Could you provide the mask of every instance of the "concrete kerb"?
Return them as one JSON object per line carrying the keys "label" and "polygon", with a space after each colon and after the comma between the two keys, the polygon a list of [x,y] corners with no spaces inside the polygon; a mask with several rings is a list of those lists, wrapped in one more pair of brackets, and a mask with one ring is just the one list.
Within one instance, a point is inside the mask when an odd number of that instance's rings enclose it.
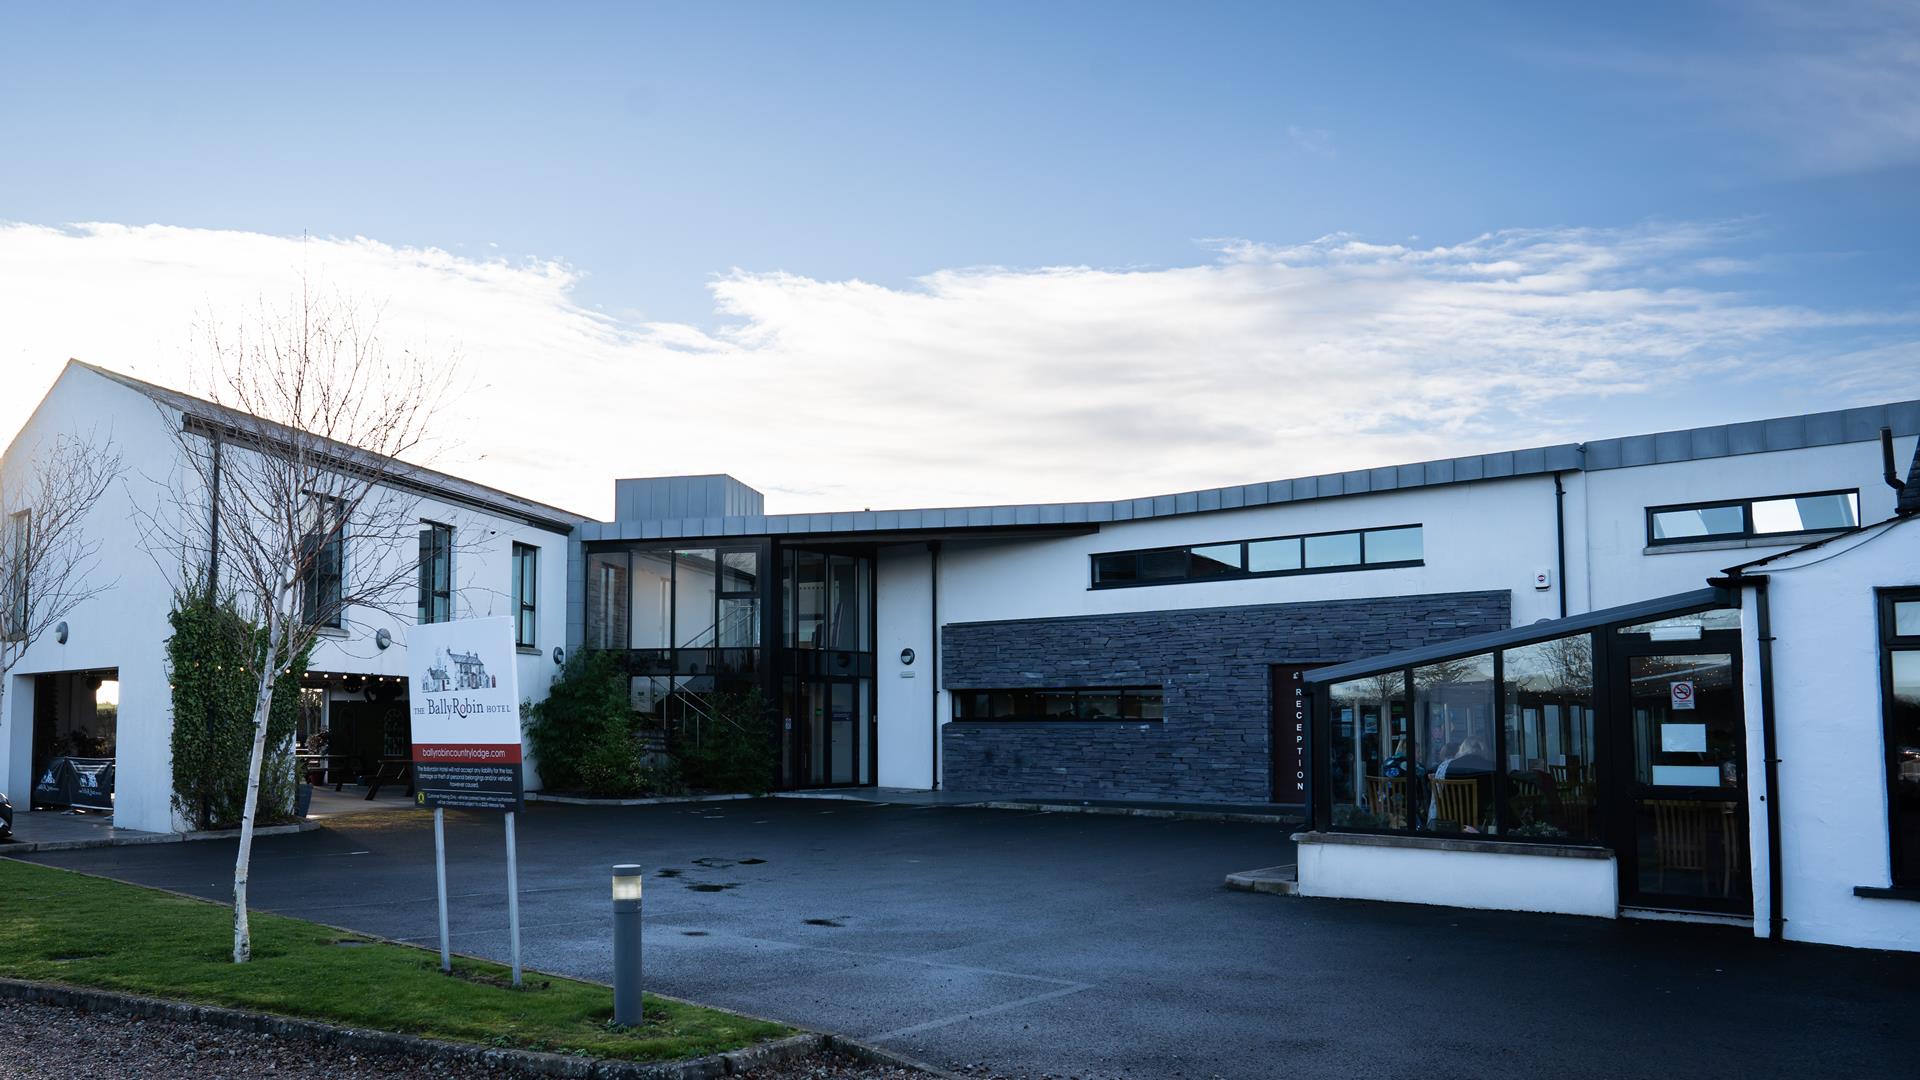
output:
{"label": "concrete kerb", "polygon": [[619,798],[555,795],[538,792],[531,792],[523,795],[526,802],[543,802],[582,806],[637,806],[684,803],[716,802],[745,800],[764,797],[745,793]]}
{"label": "concrete kerb", "polygon": [[1301,819],[1296,815],[1265,814],[1245,812],[1094,805],[1080,805],[1064,803],[995,800],[974,804],[989,809],[1048,812],[1096,814],[1189,821],[1227,822],[1267,824],[1298,825]]}
{"label": "concrete kerb", "polygon": [[[235,839],[241,834],[239,828],[181,833],[159,833],[51,841],[15,841],[0,845],[0,857],[4,857],[36,853],[114,847]],[[262,827],[254,830],[255,837],[291,834],[316,830],[321,827],[318,821],[303,821],[293,824]]]}

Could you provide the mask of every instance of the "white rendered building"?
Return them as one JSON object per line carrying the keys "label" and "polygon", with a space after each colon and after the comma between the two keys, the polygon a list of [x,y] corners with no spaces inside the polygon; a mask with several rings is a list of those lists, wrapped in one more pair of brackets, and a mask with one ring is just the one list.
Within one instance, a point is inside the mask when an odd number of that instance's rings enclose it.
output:
{"label": "white rendered building", "polygon": [[[1312,821],[1301,856],[1303,892],[1612,915],[1642,909],[1754,921],[1760,933],[1913,948],[1920,909],[1899,899],[1917,884],[1901,866],[1904,776],[1895,711],[1905,637],[1885,638],[1875,590],[1913,587],[1920,535],[1900,513],[1903,494],[1884,479],[1883,428],[1898,462],[1913,461],[1920,438],[1920,400],[1117,501],[775,515],[753,488],[725,475],[616,480],[614,520],[596,522],[438,474],[422,474],[422,495],[486,535],[487,551],[458,561],[452,615],[504,614],[517,603],[512,546],[538,549],[535,633],[521,660],[521,687],[536,699],[556,671],[554,646],[621,653],[636,711],[670,725],[698,715],[715,690],[758,688],[779,722],[777,786],[937,787],[986,796],[1297,806]],[[72,617],[66,643],[42,642],[12,673],[0,735],[0,776],[18,791],[34,766],[35,691],[63,673],[112,673],[119,687],[117,816],[126,826],[167,829],[167,714],[161,658],[169,587],[119,526],[129,507],[102,508],[119,587]],[[131,458],[163,460],[187,398],[77,363],[69,367],[9,453],[9,465],[48,432],[107,424]],[[331,718],[362,724],[401,693],[406,625],[344,626],[312,664]],[[1817,671],[1844,682],[1844,708],[1817,706],[1805,682]],[[1770,587],[1772,635],[1761,633],[1757,595]]]}

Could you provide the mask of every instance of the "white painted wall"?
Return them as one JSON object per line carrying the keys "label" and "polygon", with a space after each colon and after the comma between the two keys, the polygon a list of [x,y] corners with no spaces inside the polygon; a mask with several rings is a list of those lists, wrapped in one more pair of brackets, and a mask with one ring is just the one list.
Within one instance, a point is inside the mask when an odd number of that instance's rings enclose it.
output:
{"label": "white painted wall", "polygon": [[[1493,589],[1512,589],[1516,624],[1559,615],[1557,592],[1533,589],[1534,570],[1556,567],[1554,496],[1551,477],[1527,477],[1106,524],[1095,534],[1042,540],[1006,542],[948,542],[943,556],[942,623],[1294,602]],[[1421,523],[1426,566],[1091,590],[1089,557],[1095,553]]]}
{"label": "white painted wall", "polygon": [[[874,568],[877,585],[876,662],[876,701],[878,725],[878,785],[884,787],[928,788],[932,786],[932,699],[935,671],[931,623],[931,558],[924,543],[881,548]],[[917,654],[912,667],[901,664],[900,652],[908,647]],[[943,608],[949,598],[943,585],[941,600]]]}
{"label": "white painted wall", "polygon": [[32,734],[31,679],[23,676],[95,668],[117,668],[121,685],[116,748],[116,824],[164,832],[173,826],[170,798],[170,701],[163,657],[173,587],[137,539],[135,524],[141,512],[154,512],[156,484],[172,482],[177,448],[156,407],[144,395],[80,368],[69,367],[48,393],[7,454],[3,467],[11,477],[26,471],[39,449],[60,432],[111,440],[129,470],[124,482],[110,489],[82,525],[87,539],[100,544],[100,567],[92,580],[113,586],[65,616],[71,630],[64,646],[46,634],[13,669],[0,750],[7,757],[0,771],[19,812],[29,806]]}
{"label": "white painted wall", "polygon": [[[1875,587],[1920,586],[1920,519],[1910,519],[1758,568],[1768,575],[1774,643],[1772,676],[1779,764],[1784,932],[1789,939],[1891,949],[1920,950],[1920,902],[1855,897],[1853,887],[1889,885],[1889,841]],[[1756,837],[1754,894],[1764,897],[1764,834]],[[1751,693],[1746,700],[1748,731],[1760,732],[1760,697]],[[1760,819],[1765,806],[1756,801],[1750,813]],[[1744,633],[1750,637],[1758,632],[1751,618]],[[1765,931],[1756,911],[1756,933]]]}
{"label": "white painted wall", "polygon": [[[1586,532],[1586,553],[1592,580],[1586,610],[1604,608],[1698,588],[1719,570],[1799,546],[1804,540],[1764,544],[1706,544],[1688,551],[1669,547],[1648,553],[1645,509],[1651,506],[1728,499],[1773,497],[1836,489],[1859,488],[1862,522],[1881,521],[1894,513],[1894,492],[1882,482],[1881,450],[1875,441],[1713,459],[1641,466],[1582,474]],[[1911,462],[1916,438],[1895,439],[1899,462]]]}
{"label": "white painted wall", "polygon": [[[0,778],[20,809],[29,802],[31,758],[31,674],[113,667],[120,674],[115,823],[128,828],[165,831],[180,827],[171,810],[171,702],[164,655],[174,584],[137,535],[140,515],[164,512],[182,472],[169,420],[140,392],[81,368],[69,366],[24,428],[0,468],[23,469],[38,446],[57,431],[109,433],[130,468],[124,483],[111,490],[84,525],[88,536],[100,542],[101,577],[115,586],[66,616],[72,632],[64,646],[44,637],[12,671],[7,704],[0,714]],[[516,540],[540,548],[537,647],[517,657],[521,696],[542,699],[555,671],[551,648],[564,643],[567,569],[566,537],[500,516],[426,498],[419,516],[456,525],[455,617],[511,614],[511,546]],[[404,677],[410,614],[397,618],[370,609],[349,611],[342,632],[317,646],[310,667],[317,671]],[[410,540],[394,550],[372,551],[347,539],[346,558],[417,561],[417,547]],[[378,629],[390,629],[395,644],[382,652],[374,642]],[[402,605],[411,613],[411,591]]]}
{"label": "white painted wall", "polygon": [[1438,850],[1433,848],[1304,842],[1298,846],[1298,887],[1302,896],[1373,900],[1483,909],[1543,912],[1614,918],[1618,913],[1617,879],[1614,859]]}

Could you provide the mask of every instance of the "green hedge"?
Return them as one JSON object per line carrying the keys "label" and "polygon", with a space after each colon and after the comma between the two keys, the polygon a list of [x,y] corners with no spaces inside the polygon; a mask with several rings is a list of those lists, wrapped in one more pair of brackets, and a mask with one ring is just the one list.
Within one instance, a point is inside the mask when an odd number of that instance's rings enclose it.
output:
{"label": "green hedge", "polygon": [[[258,666],[267,654],[266,632],[238,611],[230,600],[217,600],[199,589],[179,596],[168,618],[173,632],[166,643],[173,716],[172,735],[173,807],[194,830],[236,827],[242,819],[251,751]],[[294,770],[291,756],[298,720],[300,683],[309,659],[303,654],[275,682],[256,823],[261,825],[293,821]]]}

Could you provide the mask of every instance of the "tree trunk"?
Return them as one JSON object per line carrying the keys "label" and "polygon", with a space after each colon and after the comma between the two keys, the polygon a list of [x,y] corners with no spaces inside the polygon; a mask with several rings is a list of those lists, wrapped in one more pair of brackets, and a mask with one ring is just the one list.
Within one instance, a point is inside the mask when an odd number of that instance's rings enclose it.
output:
{"label": "tree trunk", "polygon": [[286,624],[279,614],[277,601],[268,612],[268,641],[257,690],[253,737],[246,793],[234,873],[234,933],[233,962],[237,964],[249,962],[251,945],[247,905],[247,891],[251,850],[269,721],[273,698],[277,662],[281,652],[281,638],[286,634]]}

